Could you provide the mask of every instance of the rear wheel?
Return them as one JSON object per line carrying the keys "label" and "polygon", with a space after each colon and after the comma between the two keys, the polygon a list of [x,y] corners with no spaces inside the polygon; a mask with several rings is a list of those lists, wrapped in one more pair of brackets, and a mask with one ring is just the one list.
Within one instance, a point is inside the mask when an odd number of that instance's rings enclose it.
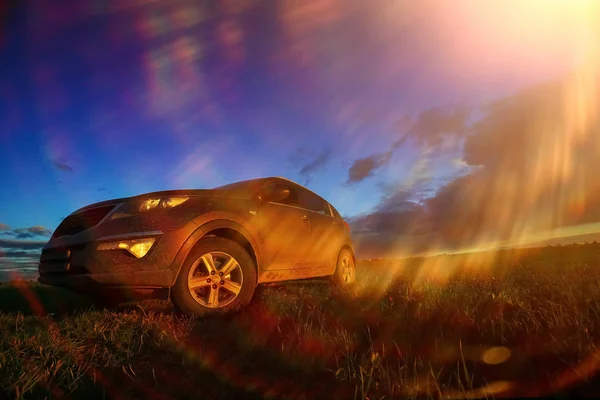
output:
{"label": "rear wheel", "polygon": [[354,258],[352,253],[348,248],[343,248],[340,252],[338,256],[336,268],[335,272],[332,278],[334,285],[341,288],[345,288],[350,287],[355,283],[356,277],[356,270]]}
{"label": "rear wheel", "polygon": [[211,237],[200,240],[187,258],[182,267],[172,291],[172,299],[176,307],[185,313],[203,316],[225,314],[239,310],[250,302],[255,290],[257,279],[256,269],[252,260],[245,250],[235,242],[224,238]]}

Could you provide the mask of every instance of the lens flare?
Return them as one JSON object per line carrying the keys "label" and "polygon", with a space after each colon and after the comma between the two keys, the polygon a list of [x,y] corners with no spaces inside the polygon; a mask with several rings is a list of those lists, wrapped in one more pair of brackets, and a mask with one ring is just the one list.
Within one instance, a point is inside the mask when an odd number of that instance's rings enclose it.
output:
{"label": "lens flare", "polygon": [[[593,1],[532,1],[519,2],[519,8],[500,1],[456,3],[452,10],[441,3],[428,9],[436,32],[456,31],[457,41],[449,45],[452,53],[447,55],[447,72],[457,68],[469,76],[513,71],[516,76],[528,76],[538,83],[529,89],[519,91],[505,99],[492,101],[472,124],[465,142],[463,164],[471,168],[469,172],[439,189],[433,198],[417,201],[414,211],[399,214],[405,219],[396,223],[398,240],[391,246],[390,256],[454,253],[462,256],[441,263],[437,257],[424,258],[415,283],[432,280],[442,284],[459,271],[485,270],[495,262],[499,249],[536,244],[552,238],[598,232],[600,184],[593,174],[600,166],[600,137],[597,133],[600,126],[600,52],[597,41],[600,36],[600,3]],[[389,277],[402,273],[402,261],[398,261],[388,273]],[[489,63],[473,59],[472,54],[490,55]],[[358,232],[359,240],[367,246],[371,238]],[[416,18],[424,11],[417,8],[410,18]],[[389,12],[400,12],[401,7],[390,7]]]}
{"label": "lens flare", "polygon": [[481,359],[484,363],[492,365],[500,364],[505,362],[511,357],[511,352],[508,348],[500,346],[502,347],[493,347],[488,349],[482,354]]}

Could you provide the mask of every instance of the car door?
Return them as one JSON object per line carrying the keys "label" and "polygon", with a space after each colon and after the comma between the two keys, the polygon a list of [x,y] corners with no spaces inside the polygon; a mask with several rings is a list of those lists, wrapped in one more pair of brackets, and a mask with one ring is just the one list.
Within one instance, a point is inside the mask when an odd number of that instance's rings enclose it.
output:
{"label": "car door", "polygon": [[337,256],[343,241],[343,232],[332,212],[327,202],[319,196],[306,189],[302,188],[299,192],[299,203],[300,207],[306,209],[309,217],[311,228],[310,242],[306,244],[310,258],[317,269],[315,272],[317,275],[321,273],[328,274],[333,273]]}
{"label": "car door", "polygon": [[[311,263],[306,256],[310,241],[311,231],[310,221],[305,210],[298,206],[298,196],[295,185],[278,182],[268,182],[263,190],[265,194],[257,213],[263,244],[264,270],[280,270],[310,267]],[[286,199],[271,199],[269,193],[282,188],[289,189],[290,193]]]}

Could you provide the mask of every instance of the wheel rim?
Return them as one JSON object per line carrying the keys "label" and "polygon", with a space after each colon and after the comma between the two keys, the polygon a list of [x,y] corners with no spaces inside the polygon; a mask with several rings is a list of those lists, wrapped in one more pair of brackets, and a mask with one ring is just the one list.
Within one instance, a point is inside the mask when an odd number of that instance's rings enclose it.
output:
{"label": "wheel rim", "polygon": [[201,305],[208,308],[219,308],[224,307],[232,302],[239,294],[241,290],[243,282],[243,272],[237,260],[232,256],[223,252],[210,252],[203,255],[196,260],[190,269],[188,276],[188,288],[195,301]]}
{"label": "wheel rim", "polygon": [[349,255],[344,255],[340,261],[340,267],[342,280],[345,284],[349,284],[355,282],[355,269],[353,263]]}

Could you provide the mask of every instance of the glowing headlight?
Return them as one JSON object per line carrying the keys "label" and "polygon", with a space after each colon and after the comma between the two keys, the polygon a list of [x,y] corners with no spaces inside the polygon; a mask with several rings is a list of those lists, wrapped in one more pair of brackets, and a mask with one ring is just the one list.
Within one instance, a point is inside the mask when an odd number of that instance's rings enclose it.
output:
{"label": "glowing headlight", "polygon": [[156,208],[161,208],[166,209],[175,207],[183,203],[189,199],[188,197],[168,197],[164,198],[155,198],[146,200],[142,202],[139,208],[141,212],[150,210]]}
{"label": "glowing headlight", "polygon": [[155,238],[145,238],[139,239],[126,240],[111,242],[102,243],[98,245],[97,250],[113,250],[122,249],[126,250],[137,258],[141,258],[145,256],[151,248],[155,242]]}

